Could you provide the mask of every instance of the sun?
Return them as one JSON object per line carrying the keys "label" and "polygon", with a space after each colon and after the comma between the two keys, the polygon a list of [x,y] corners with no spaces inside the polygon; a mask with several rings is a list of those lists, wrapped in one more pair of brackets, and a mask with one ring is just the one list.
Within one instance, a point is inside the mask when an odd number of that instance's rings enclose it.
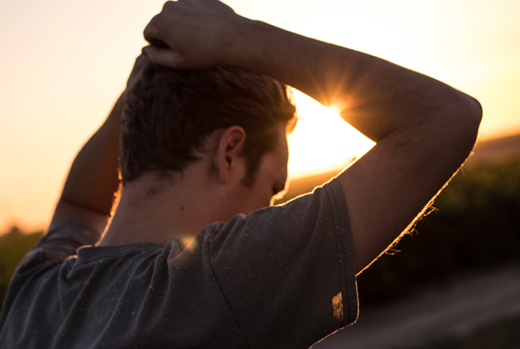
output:
{"label": "sun", "polygon": [[356,130],[341,118],[335,110],[325,107],[313,99],[297,90],[293,89],[299,120],[294,132],[288,138],[290,155],[289,162],[289,171],[291,178],[296,178],[345,166],[355,158],[365,153],[375,144]]}

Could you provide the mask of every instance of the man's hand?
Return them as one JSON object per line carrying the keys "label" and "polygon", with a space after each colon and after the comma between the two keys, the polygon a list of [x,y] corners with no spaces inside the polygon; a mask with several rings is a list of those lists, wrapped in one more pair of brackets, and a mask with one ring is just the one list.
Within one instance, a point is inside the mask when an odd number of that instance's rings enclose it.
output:
{"label": "man's hand", "polygon": [[226,52],[229,48],[229,44],[233,37],[233,24],[244,19],[239,16],[228,6],[218,1],[212,0],[180,0],[166,2],[160,14],[154,17],[144,31],[145,39],[153,45],[145,47],[143,51],[150,59],[154,63],[175,68],[208,68],[213,66],[226,64],[225,58]]}

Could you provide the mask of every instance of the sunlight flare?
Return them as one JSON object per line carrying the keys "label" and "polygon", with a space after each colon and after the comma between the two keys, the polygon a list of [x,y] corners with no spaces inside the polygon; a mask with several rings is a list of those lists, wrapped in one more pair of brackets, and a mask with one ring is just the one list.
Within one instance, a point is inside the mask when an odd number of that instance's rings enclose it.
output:
{"label": "sunlight flare", "polygon": [[298,115],[300,119],[293,133],[289,137],[290,158],[289,163],[289,172],[292,178],[296,178],[345,166],[354,159],[367,152],[375,143],[362,135],[341,118],[334,109],[326,107],[299,91],[293,89]]}

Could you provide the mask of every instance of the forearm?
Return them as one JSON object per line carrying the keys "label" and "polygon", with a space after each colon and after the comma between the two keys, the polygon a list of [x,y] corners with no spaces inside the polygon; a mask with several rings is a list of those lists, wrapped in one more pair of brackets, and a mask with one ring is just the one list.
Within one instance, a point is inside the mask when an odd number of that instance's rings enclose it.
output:
{"label": "forearm", "polygon": [[238,28],[233,29],[236,34],[231,36],[230,49],[225,59],[226,64],[247,67],[273,77],[304,92],[325,105],[334,107],[348,123],[376,142],[396,130],[425,123],[419,118],[449,118],[453,116],[448,111],[456,113],[457,105],[464,104],[464,110],[480,108],[478,103],[468,96],[436,80],[367,54],[312,39],[279,29],[266,23],[244,19],[239,20]]}
{"label": "forearm", "polygon": [[261,72],[298,89],[314,98],[325,105],[334,107],[346,121],[370,138],[377,142],[398,130],[405,134],[450,130],[455,122],[455,129],[467,127],[466,121],[457,124],[463,118],[478,126],[481,112],[480,105],[472,98],[438,81],[376,57],[295,34],[259,21],[250,20],[235,14],[231,8],[217,1],[211,2],[193,0],[188,2],[167,2],[160,13],[148,25],[144,32],[145,38],[153,45],[145,48],[145,53],[154,63],[177,68],[207,68],[219,65],[240,66]]}
{"label": "forearm", "polygon": [[123,94],[117,101],[105,122],[83,147],[76,157],[72,165],[61,196],[62,200],[106,215],[110,215],[114,197],[114,193],[118,190],[119,182],[119,174],[118,169],[120,121],[124,110],[125,98]]}

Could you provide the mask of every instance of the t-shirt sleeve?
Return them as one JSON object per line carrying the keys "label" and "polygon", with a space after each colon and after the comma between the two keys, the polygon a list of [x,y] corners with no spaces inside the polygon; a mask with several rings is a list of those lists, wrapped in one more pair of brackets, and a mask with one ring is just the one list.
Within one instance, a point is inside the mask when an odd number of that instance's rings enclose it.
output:
{"label": "t-shirt sleeve", "polygon": [[76,255],[78,248],[88,245],[94,245],[101,239],[101,233],[94,228],[84,223],[77,221],[67,221],[59,224],[50,229],[27,255],[22,261],[18,269],[26,268],[38,263],[47,262],[51,264],[59,264],[69,257]]}
{"label": "t-shirt sleeve", "polygon": [[250,348],[286,348],[307,347],[336,330],[356,321],[358,309],[357,294],[351,235],[346,201],[339,182],[334,179],[323,187],[315,189],[314,193],[296,199],[282,206],[267,208],[252,212],[249,216],[239,215],[227,223],[215,228],[208,245],[209,262],[224,296]]}
{"label": "t-shirt sleeve", "polygon": [[83,223],[75,221],[68,221],[59,224],[52,228],[47,233],[25,257],[18,266],[10,283],[8,291],[3,305],[2,314],[0,321],[0,327],[10,312],[11,308],[19,296],[19,294],[23,294],[28,298],[35,295],[40,291],[39,286],[45,279],[45,274],[54,268],[62,264],[68,257],[76,255],[78,247],[95,244],[99,241],[101,234],[95,229]]}

